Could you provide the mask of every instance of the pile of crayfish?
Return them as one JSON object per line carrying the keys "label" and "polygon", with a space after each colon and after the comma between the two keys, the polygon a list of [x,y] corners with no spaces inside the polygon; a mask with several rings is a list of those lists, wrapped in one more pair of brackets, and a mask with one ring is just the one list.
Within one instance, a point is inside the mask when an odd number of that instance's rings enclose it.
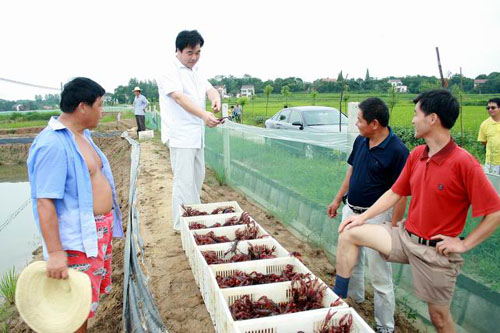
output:
{"label": "pile of crayfish", "polygon": [[232,247],[224,253],[224,257],[230,253],[234,253],[231,257],[227,259],[221,258],[218,257],[216,251],[203,251],[201,252],[203,256],[209,265],[214,264],[229,263],[246,261],[255,260],[277,258],[274,254],[276,247],[269,248],[265,245],[249,245],[248,250],[248,254],[243,253],[237,249],[238,240],[232,244]]}
{"label": "pile of crayfish", "polygon": [[230,226],[246,224],[250,223],[252,221],[248,212],[243,212],[239,218],[235,216],[228,218],[224,224],[218,223],[216,223],[210,226],[207,226],[203,224],[199,223],[192,223],[189,227],[190,230],[195,230],[199,229],[212,228]]}
{"label": "pile of crayfish", "polygon": [[253,220],[252,222],[248,224],[240,230],[235,230],[235,239],[231,240],[224,236],[216,236],[212,230],[206,234],[194,234],[195,241],[197,245],[203,245],[220,243],[245,240],[250,240],[267,237],[269,235],[263,235],[259,236],[259,229]]}
{"label": "pile of crayfish", "polygon": [[198,210],[190,207],[185,207],[183,203],[181,206],[184,210],[183,217],[195,216],[212,215],[220,214],[233,213],[235,212],[235,208],[231,206],[223,207],[219,207],[213,210],[210,214],[207,212]]}
{"label": "pile of crayfish", "polygon": [[196,234],[194,235],[195,241],[197,245],[204,245],[220,243],[228,242],[232,241],[225,236],[216,236],[214,232],[210,231],[209,233],[205,234]]}
{"label": "pile of crayfish", "polygon": [[[317,333],[348,333],[354,329],[353,324],[353,319],[351,314],[349,313],[344,314],[336,324],[331,320],[337,312],[330,312],[333,310],[329,310],[324,322],[320,329]],[[302,332],[296,332],[299,333],[304,333]]]}
{"label": "pile of crayfish", "polygon": [[316,278],[312,279],[309,275],[304,278],[295,278],[292,280],[289,301],[280,303],[277,303],[265,296],[260,297],[256,302],[252,301],[248,294],[235,301],[229,308],[234,320],[243,320],[277,315],[317,309],[323,307],[322,303],[325,291],[328,287]]}
{"label": "pile of crayfish", "polygon": [[280,282],[290,281],[295,278],[304,278],[310,274],[308,272],[307,274],[294,272],[294,266],[289,264],[288,264],[284,270],[282,271],[280,275],[276,274],[264,274],[253,271],[250,274],[237,270],[230,276],[223,277],[218,275],[216,278],[218,284],[220,288],[230,288],[244,286],[256,285]]}

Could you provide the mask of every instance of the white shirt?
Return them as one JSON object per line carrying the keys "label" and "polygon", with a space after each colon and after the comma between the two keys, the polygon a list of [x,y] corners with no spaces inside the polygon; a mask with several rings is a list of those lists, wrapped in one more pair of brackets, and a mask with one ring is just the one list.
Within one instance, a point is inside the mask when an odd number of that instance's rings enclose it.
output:
{"label": "white shirt", "polygon": [[195,104],[204,110],[206,109],[206,95],[207,91],[213,88],[206,78],[199,73],[197,65],[192,69],[185,66],[175,56],[173,60],[168,64],[165,72],[157,78],[157,82],[159,94],[161,121],[161,137],[162,141],[171,147],[180,148],[204,148],[204,123],[201,119],[185,110],[170,97],[169,94],[176,91],[184,94]]}
{"label": "white shirt", "polygon": [[134,114],[137,115],[145,115],[145,109],[148,107],[149,103],[145,96],[144,97],[141,93],[139,96],[135,96],[133,104],[134,108]]}

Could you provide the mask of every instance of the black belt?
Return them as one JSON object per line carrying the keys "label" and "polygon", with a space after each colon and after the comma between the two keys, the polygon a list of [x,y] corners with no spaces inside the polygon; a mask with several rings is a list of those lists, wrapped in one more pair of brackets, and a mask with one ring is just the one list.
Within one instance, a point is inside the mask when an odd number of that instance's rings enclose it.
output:
{"label": "black belt", "polygon": [[349,208],[356,214],[358,214],[358,215],[363,213],[367,211],[369,209],[367,208],[356,208],[353,206],[349,204],[348,203]]}
{"label": "black belt", "polygon": [[343,203],[348,205],[351,210],[356,214],[361,214],[368,210],[368,208],[356,208],[353,206],[347,203],[347,194],[342,197],[342,199]]}
{"label": "black belt", "polygon": [[418,244],[426,245],[427,246],[436,247],[437,243],[441,241],[442,240],[431,240],[425,239],[406,230],[406,231],[410,237],[416,240],[417,240]]}

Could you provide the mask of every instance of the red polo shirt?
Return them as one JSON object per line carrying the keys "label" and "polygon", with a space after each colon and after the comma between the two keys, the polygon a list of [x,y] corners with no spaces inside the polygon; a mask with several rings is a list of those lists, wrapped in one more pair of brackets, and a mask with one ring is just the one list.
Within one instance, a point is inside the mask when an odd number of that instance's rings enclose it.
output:
{"label": "red polo shirt", "polygon": [[427,145],[418,146],[411,152],[406,164],[397,181],[392,187],[392,191],[402,196],[411,196],[411,201],[406,222],[406,230],[426,239],[439,234],[455,237],[461,234],[464,228],[469,206],[472,205],[472,215],[476,217],[490,214],[500,210],[500,197],[486,176],[480,165],[472,155],[465,150],[457,146],[454,141],[451,141],[436,154],[429,158]]}

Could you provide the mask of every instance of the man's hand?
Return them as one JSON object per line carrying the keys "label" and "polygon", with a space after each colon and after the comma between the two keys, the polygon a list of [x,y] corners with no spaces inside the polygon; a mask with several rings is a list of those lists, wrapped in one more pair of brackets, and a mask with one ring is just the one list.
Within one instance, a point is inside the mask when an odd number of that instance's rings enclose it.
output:
{"label": "man's hand", "polygon": [[466,247],[463,240],[458,237],[452,237],[441,235],[437,235],[430,238],[434,240],[439,239],[443,240],[436,244],[436,250],[439,254],[447,256],[452,253],[463,253],[467,251]]}
{"label": "man's hand", "polygon": [[221,103],[219,99],[216,99],[212,101],[212,111],[215,113],[219,112],[221,108]]}
{"label": "man's hand", "polygon": [[347,230],[351,229],[351,228],[365,224],[365,219],[361,216],[363,215],[353,215],[344,220],[339,226],[338,232],[341,233],[344,229]]}
{"label": "man's hand", "polygon": [[213,114],[213,113],[205,111],[205,112],[202,119],[207,126],[212,128],[213,127],[214,127],[221,123],[220,122]]}
{"label": "man's hand", "polygon": [[327,214],[330,218],[334,218],[338,215],[337,211],[340,206],[341,202],[336,200],[333,200],[331,204],[327,207]]}
{"label": "man's hand", "polygon": [[50,252],[47,262],[47,277],[55,279],[68,279],[68,271],[66,251],[60,250],[58,251]]}

